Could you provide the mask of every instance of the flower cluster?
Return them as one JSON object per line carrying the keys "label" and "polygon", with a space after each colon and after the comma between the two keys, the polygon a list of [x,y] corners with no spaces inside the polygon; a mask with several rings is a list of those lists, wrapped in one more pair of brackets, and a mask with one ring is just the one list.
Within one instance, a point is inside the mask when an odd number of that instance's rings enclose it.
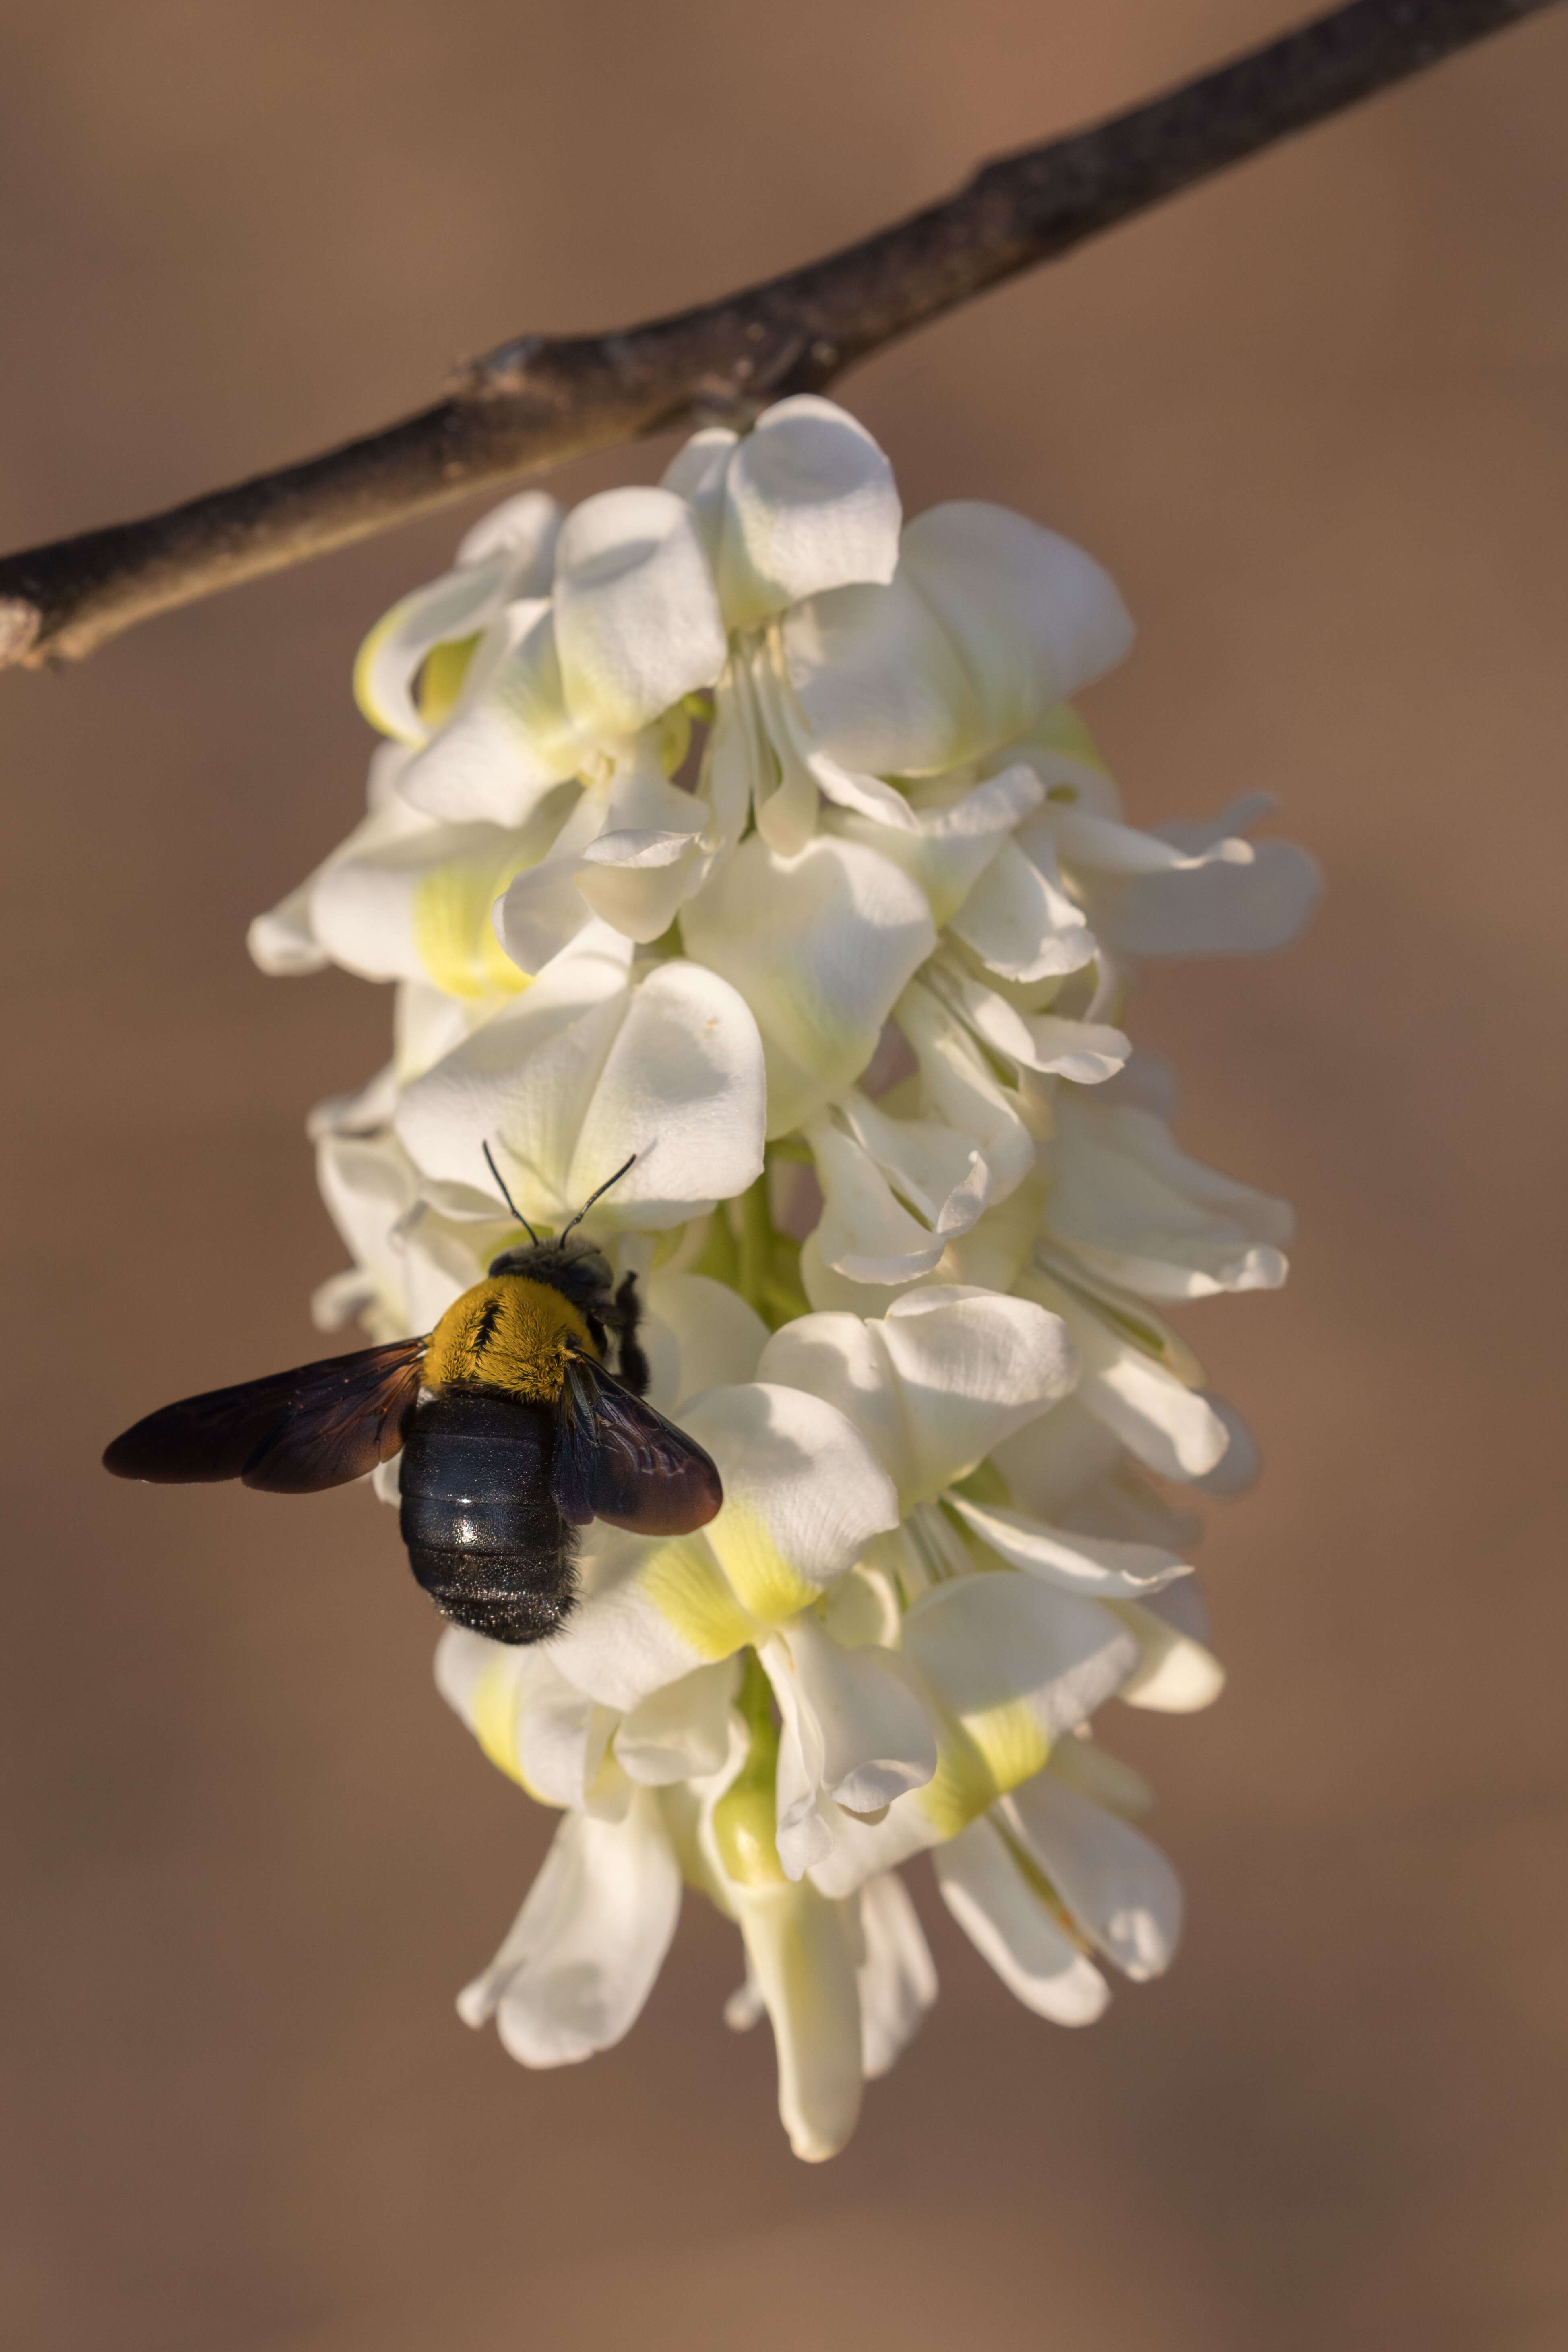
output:
{"label": "flower cluster", "polygon": [[688,1885],[735,1921],[745,1958],[729,2022],[773,2021],[784,2123],[800,2157],[831,2156],[935,1997],[935,1970],[898,1865],[926,1849],[951,1914],[1024,2004],[1060,2024],[1089,2021],[1108,2000],[1105,1968],[1146,1979],[1171,1959],[1181,1907],[1172,1868],[1133,1822],[1149,1793],[1089,1730],[1106,1701],[1182,1712],[1219,1689],[1171,1482],[1226,1493],[1248,1482],[1252,1444],[1160,1312],[1167,1302],[1279,1283],[1289,1210],[1187,1158],[1171,1137],[1169,1083],[1119,1026],[1135,958],[1277,946],[1303,921],[1317,884],[1300,850],[1247,837],[1258,805],[1143,832],[1123,823],[1115,785],[1068,698],[1122,657],[1131,625],[1105,572],[1063,538],[990,504],[940,505],[906,526],[885,454],[841,408],[805,396],[779,402],[745,435],[700,431],[655,487],[602,492],[565,514],[535,491],[508,499],[462,541],[453,570],[395,607],[366,641],[356,677],[362,708],[382,733],[364,822],[251,937],[265,969],[342,967],[397,984],[394,1059],[364,1090],[316,1114],[321,1188],[354,1263],[318,1295],[318,1318],[387,1338],[425,1329],[519,1233],[484,1160],[487,1142],[521,1214],[552,1231],[635,1151],[587,1229],[646,1298],[653,1401],[712,1454],[726,1503],[702,1533],[667,1540],[590,1528],[580,1606],[556,1640],[511,1649],[454,1627],[438,1643],[437,1684],[494,1764],[563,1817],[514,1927],[459,2005],[530,2065],[581,2060],[627,2032],[656,1979]]}

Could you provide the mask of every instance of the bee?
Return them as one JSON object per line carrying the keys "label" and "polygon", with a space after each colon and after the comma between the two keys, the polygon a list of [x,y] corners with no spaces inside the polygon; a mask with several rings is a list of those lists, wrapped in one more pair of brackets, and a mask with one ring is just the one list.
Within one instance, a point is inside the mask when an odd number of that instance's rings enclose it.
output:
{"label": "bee", "polygon": [[[705,1450],[646,1402],[649,1369],[638,1336],[641,1308],[633,1273],[616,1284],[605,1255],[573,1230],[634,1162],[635,1153],[553,1237],[542,1242],[512,1202],[487,1145],[484,1156],[530,1243],[503,1250],[426,1337],[398,1340],[174,1403],[142,1419],[107,1447],[103,1465],[115,1475],[159,1484],[238,1480],[266,1492],[310,1493],[349,1483],[402,1453],[400,1529],[416,1579],[446,1617],[506,1644],[544,1641],[565,1622],[575,1602],[578,1530],[595,1518],[647,1536],[691,1533],[713,1518],[724,1499],[719,1472]],[[614,1333],[617,1368],[606,1361]]]}

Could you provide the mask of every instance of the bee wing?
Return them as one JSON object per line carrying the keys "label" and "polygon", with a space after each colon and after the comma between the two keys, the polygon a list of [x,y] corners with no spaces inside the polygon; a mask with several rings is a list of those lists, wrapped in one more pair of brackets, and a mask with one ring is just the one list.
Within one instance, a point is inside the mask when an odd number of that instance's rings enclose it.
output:
{"label": "bee wing", "polygon": [[149,1415],[111,1443],[103,1457],[104,1466],[116,1475],[156,1483],[208,1482],[237,1477],[248,1486],[273,1492],[303,1493],[325,1489],[357,1478],[400,1451],[408,1413],[417,1399],[426,1340],[404,1339],[182,1401]]}
{"label": "bee wing", "polygon": [[703,1449],[607,1370],[582,1355],[572,1355],[559,1403],[552,1492],[558,1509],[570,1523],[581,1526],[595,1517],[643,1535],[688,1534],[710,1522],[724,1498],[718,1469]]}

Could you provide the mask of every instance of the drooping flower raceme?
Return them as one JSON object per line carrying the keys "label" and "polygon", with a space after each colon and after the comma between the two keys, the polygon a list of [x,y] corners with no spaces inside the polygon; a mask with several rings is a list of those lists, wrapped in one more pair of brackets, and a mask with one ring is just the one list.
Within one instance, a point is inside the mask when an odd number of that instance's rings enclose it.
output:
{"label": "drooping flower raceme", "polygon": [[321,1186],[354,1263],[317,1297],[323,1325],[359,1318],[375,1339],[426,1329],[519,1232],[485,1160],[487,1143],[521,1214],[553,1231],[634,1152],[587,1229],[645,1297],[653,1401],[704,1444],[722,1472],[725,1506],[701,1533],[666,1540],[587,1529],[582,1602],[557,1639],[512,1649],[454,1627],[437,1643],[437,1681],[493,1764],[562,1817],[548,1857],[499,1952],[458,2003],[531,2066],[584,2059],[629,2031],[658,1971],[688,1886],[736,1922],[743,1969],[729,2023],[773,2022],[783,2119],[799,2156],[831,2156],[935,1997],[936,1975],[900,1867],[925,1851],[951,1915],[1025,2005],[1063,2025],[1099,2015],[1112,1971],[1138,1981],[1168,1965],[1180,1930],[1176,1877],[1135,1822],[1150,1793],[1099,1736],[1107,1703],[1184,1712],[1221,1687],[1189,1559],[1196,1526],[1171,1490],[1240,1491],[1256,1467],[1251,1438],[1163,1317],[1170,1303],[1281,1282],[1289,1210],[1191,1159],[1173,1138],[1170,1079],[1121,1026],[1138,959],[1277,947],[1305,919],[1317,883],[1302,851],[1250,835],[1267,803],[1138,830],[1069,699],[1125,655],[1131,625],[1104,571],[1056,533],[988,504],[940,505],[906,526],[885,455],[841,408],[805,396],[768,409],[749,434],[699,432],[656,487],[603,492],[565,515],[537,491],[508,499],[462,541],[452,571],[405,600],[370,634],[356,672],[361,707],[381,733],[364,821],[251,936],[264,969],[344,968],[396,985],[393,1058],[362,1092],[315,1114]]}

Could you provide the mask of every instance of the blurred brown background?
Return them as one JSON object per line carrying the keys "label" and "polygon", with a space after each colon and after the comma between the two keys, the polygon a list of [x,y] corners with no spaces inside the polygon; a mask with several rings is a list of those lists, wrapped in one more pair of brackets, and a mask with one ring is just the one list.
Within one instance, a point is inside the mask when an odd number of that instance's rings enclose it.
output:
{"label": "blurred brown background", "polygon": [[[311,1353],[308,1292],[340,1263],[300,1130],[306,1108],[383,1058],[388,1000],[345,976],[268,982],[247,963],[242,932],[352,822],[369,745],[346,690],[358,637],[395,593],[442,567],[462,512],[139,630],[78,670],[0,680],[5,793],[5,1490],[3,2341],[32,2352],[492,2352],[495,2346],[1219,2352],[1295,2347],[1553,2347],[1565,2341],[1563,1526],[1563,698],[1568,20],[1514,34],[971,309],[851,379],[846,394],[893,454],[910,509],[954,494],[1002,499],[1084,540],[1116,572],[1143,627],[1139,653],[1089,704],[1141,817],[1205,811],[1261,784],[1329,869],[1331,896],[1306,942],[1278,960],[1157,971],[1134,1024],[1184,1066],[1186,1147],[1301,1204],[1304,1234],[1288,1293],[1199,1308],[1184,1326],[1262,1432],[1270,1475],[1214,1526],[1205,1557],[1232,1691],[1194,1721],[1121,1713],[1110,1736],[1155,1778],[1193,1921],[1177,1972],[1075,2036],[1027,2018],[939,1915],[940,2008],[836,2164],[798,2167],[774,2122],[769,2045],[724,2032],[732,1935],[695,1903],[637,2034],[587,2068],[531,2077],[456,2021],[451,1997],[508,1923],[551,1826],[486,1766],[429,1686],[433,1623],[374,1504],[117,1487],[96,1468],[104,1438],[154,1402]],[[1124,102],[1289,21],[1277,0],[794,0],[787,9],[625,0],[8,0],[0,9],[0,541],[15,545],[150,508],[354,432],[428,397],[448,362],[520,330],[617,323],[783,268],[944,189],[983,156]],[[658,468],[654,446],[566,472],[563,496]]]}

